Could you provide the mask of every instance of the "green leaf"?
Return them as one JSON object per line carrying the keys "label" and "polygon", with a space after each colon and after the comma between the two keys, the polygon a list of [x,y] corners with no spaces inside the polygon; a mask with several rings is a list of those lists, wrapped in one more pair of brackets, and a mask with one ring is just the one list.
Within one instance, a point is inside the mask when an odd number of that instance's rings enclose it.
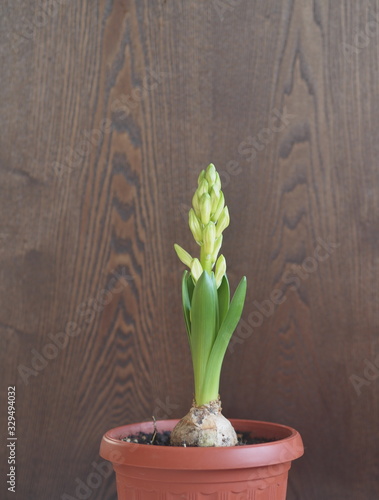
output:
{"label": "green leaf", "polygon": [[192,298],[195,284],[192,277],[190,272],[187,272],[187,287],[190,303],[192,303]]}
{"label": "green leaf", "polygon": [[191,299],[193,288],[193,283],[192,286],[192,291],[189,287],[189,280],[192,284],[192,279],[188,280],[189,273],[186,269],[183,274],[182,281],[182,300],[183,310],[186,327],[189,342],[191,348],[191,322],[190,318],[191,310]]}
{"label": "green leaf", "polygon": [[220,286],[218,289],[218,293],[219,315],[219,324],[221,325],[228,311],[230,302],[230,289],[228,280],[226,274],[225,274],[222,279]]}
{"label": "green leaf", "polygon": [[247,286],[246,277],[243,277],[240,282],[237,288],[229,307],[229,309],[221,325],[208,360],[205,377],[211,383],[215,383],[216,380],[219,380],[222,364],[228,344],[237,325],[241,317],[245,299]]}
{"label": "green leaf", "polygon": [[215,327],[214,336],[212,342],[212,348],[216,339],[220,324],[219,309],[218,291],[217,287],[217,283],[216,281],[214,272],[211,272],[211,277],[213,284],[214,282],[215,294],[216,309],[215,316],[216,316],[215,323]]}
{"label": "green leaf", "polygon": [[191,349],[194,372],[195,382],[195,398],[197,402],[200,397],[203,384],[206,382],[204,377],[208,361],[216,336],[217,307],[218,307],[216,282],[213,275],[211,276],[208,272],[204,271],[195,286],[192,299],[191,308]]}

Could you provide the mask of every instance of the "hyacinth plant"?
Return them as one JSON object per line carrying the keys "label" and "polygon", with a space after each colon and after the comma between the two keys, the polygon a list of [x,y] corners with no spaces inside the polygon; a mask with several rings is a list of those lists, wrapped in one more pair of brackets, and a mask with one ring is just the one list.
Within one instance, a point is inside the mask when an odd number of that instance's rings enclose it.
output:
{"label": "hyacinth plant", "polygon": [[190,269],[184,271],[182,282],[182,302],[185,322],[193,364],[195,392],[193,405],[188,414],[177,424],[171,435],[171,444],[182,446],[234,446],[237,442],[236,434],[231,424],[221,413],[221,402],[219,396],[219,386],[222,363],[231,337],[241,317],[246,293],[246,277],[242,278],[231,301],[229,284],[226,273],[226,259],[220,252],[223,238],[223,232],[230,223],[229,213],[221,187],[220,177],[212,163],[199,175],[197,188],[192,199],[192,207],[189,212],[189,227],[196,242],[200,247],[200,256],[193,258],[188,252],[178,245],[174,245],[178,258]]}

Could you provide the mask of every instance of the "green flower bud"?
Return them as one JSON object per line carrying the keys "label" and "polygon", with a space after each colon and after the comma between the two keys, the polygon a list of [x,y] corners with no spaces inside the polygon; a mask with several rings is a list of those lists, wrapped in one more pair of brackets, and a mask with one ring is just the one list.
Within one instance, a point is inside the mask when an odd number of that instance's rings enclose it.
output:
{"label": "green flower bud", "polygon": [[211,198],[209,194],[207,193],[203,193],[200,199],[200,209],[201,221],[205,226],[210,221],[211,209]]}
{"label": "green flower bud", "polygon": [[189,226],[196,242],[199,244],[201,243],[203,238],[203,234],[200,222],[193,209],[190,209],[189,214]]}
{"label": "green flower bud", "polygon": [[207,255],[211,255],[213,254],[216,236],[216,228],[214,223],[213,222],[209,222],[205,227],[203,230],[203,252]]}
{"label": "green flower bud", "polygon": [[215,182],[216,180],[216,171],[215,167],[212,163],[207,167],[205,175],[208,182],[211,187]]}
{"label": "green flower bud", "polygon": [[199,186],[196,191],[199,200],[200,200],[203,194],[206,193],[208,194],[209,185],[206,179],[204,179],[200,182]]}
{"label": "green flower bud", "polygon": [[202,170],[200,174],[199,173],[198,181],[198,185],[199,187],[201,182],[205,177],[206,174],[205,170]]}
{"label": "green flower bud", "polygon": [[213,186],[210,193],[212,206],[211,210],[211,214],[213,214],[216,212],[220,198],[220,191],[217,187]]}
{"label": "green flower bud", "polygon": [[230,218],[227,205],[225,206],[221,213],[216,226],[216,234],[218,238],[224,230],[229,224],[230,222]]}
{"label": "green flower bud", "polygon": [[221,180],[218,172],[216,170],[216,179],[214,184],[220,191],[221,189]]}
{"label": "green flower bud", "polygon": [[197,258],[195,258],[192,260],[191,267],[191,273],[195,281],[196,281],[199,279],[203,272],[203,270],[202,266],[200,262]]}
{"label": "green flower bud", "polygon": [[212,256],[212,261],[213,263],[216,262],[219,250],[220,250],[222,243],[223,239],[223,235],[220,235],[215,241],[215,245],[214,250]]}
{"label": "green flower bud", "polygon": [[220,191],[220,197],[218,205],[216,210],[215,211],[213,217],[212,215],[212,220],[216,223],[224,207],[225,203],[225,199],[222,191]]}
{"label": "green flower bud", "polygon": [[193,260],[190,254],[183,249],[182,247],[177,244],[174,244],[175,252],[176,250],[177,255],[183,264],[184,264],[190,268],[191,266],[192,260]]}
{"label": "green flower bud", "polygon": [[192,205],[195,212],[197,216],[200,216],[200,207],[199,200],[197,194],[197,192],[195,192],[193,197],[192,200]]}
{"label": "green flower bud", "polygon": [[217,260],[215,268],[215,277],[217,288],[221,285],[221,283],[222,279],[226,272],[226,261],[223,255],[220,255],[218,259]]}

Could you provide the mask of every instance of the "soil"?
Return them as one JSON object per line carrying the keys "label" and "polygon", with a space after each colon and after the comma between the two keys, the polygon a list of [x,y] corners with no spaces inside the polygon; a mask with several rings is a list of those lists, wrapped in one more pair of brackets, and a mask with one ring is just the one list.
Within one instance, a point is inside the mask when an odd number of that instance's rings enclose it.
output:
{"label": "soil", "polygon": [[[170,446],[170,441],[171,431],[166,431],[161,433],[162,432],[147,433],[139,432],[138,434],[132,435],[122,438],[123,441],[141,444],[161,446]],[[248,432],[244,432],[236,431],[238,440],[237,446],[249,445],[267,443],[272,442],[277,440],[275,439],[269,439],[257,437],[252,437]]]}

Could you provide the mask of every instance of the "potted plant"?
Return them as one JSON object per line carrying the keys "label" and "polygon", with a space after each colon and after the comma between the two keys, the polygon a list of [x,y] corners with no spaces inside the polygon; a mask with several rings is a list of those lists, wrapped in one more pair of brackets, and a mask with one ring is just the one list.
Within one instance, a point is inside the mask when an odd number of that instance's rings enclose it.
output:
{"label": "potted plant", "polygon": [[193,364],[194,380],[194,400],[191,409],[181,420],[169,420],[138,423],[112,429],[103,436],[100,452],[101,456],[112,462],[116,473],[118,500],[133,499],[200,498],[205,495],[210,495],[214,498],[239,498],[269,500],[284,500],[286,495],[287,477],[291,462],[303,454],[302,440],[298,432],[291,428],[283,425],[245,420],[228,420],[222,415],[219,394],[220,373],[227,346],[241,316],[246,294],[246,277],[242,278],[232,298],[226,272],[226,259],[220,252],[224,231],[230,221],[229,214],[221,187],[220,177],[212,163],[199,175],[197,188],[192,199],[192,207],[189,212],[189,226],[196,242],[200,247],[200,257],[194,258],[178,244],[174,245],[178,257],[189,269],[184,272],[182,280],[182,302],[184,317]]}

